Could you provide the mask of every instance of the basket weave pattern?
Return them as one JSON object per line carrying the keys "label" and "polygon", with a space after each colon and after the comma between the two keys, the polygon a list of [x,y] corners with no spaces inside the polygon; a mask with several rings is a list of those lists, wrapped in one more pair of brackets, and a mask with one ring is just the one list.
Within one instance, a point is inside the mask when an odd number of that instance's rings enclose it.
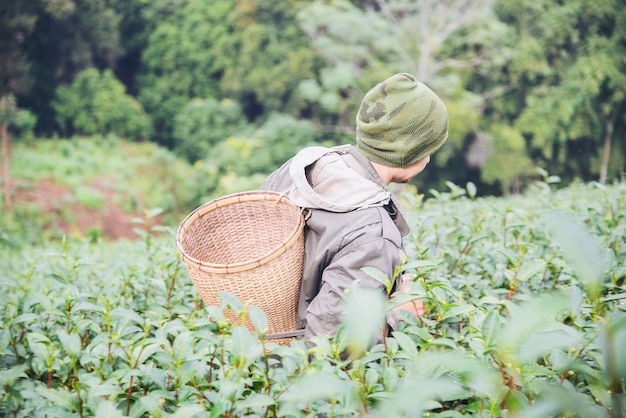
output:
{"label": "basket weave pattern", "polygon": [[[178,248],[194,286],[205,303],[211,306],[219,306],[218,292],[227,291],[238,297],[244,304],[257,306],[263,310],[268,320],[268,334],[295,331],[297,302],[299,293],[304,254],[304,220],[301,210],[282,195],[274,192],[256,191],[239,193],[220,198],[204,204],[188,215],[179,227],[176,240]],[[236,325],[240,320],[228,309],[225,314]],[[287,345],[291,339],[281,339],[272,341]],[[246,327],[254,331],[249,319]]]}

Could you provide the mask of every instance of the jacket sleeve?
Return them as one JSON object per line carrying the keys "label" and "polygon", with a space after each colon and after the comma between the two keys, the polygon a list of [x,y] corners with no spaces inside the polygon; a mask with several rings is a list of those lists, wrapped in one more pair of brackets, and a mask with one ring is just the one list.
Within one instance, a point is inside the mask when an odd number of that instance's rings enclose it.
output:
{"label": "jacket sleeve", "polygon": [[380,230],[373,233],[376,227],[370,228],[366,226],[360,231],[354,231],[352,235],[357,238],[346,237],[347,241],[324,270],[322,274],[322,281],[320,291],[308,306],[306,317],[307,321],[305,332],[305,337],[308,341],[312,336],[320,334],[335,335],[342,322],[344,292],[355,285],[362,288],[373,288],[385,293],[385,286],[361,269],[367,266],[377,268],[392,280],[395,268],[401,264],[401,242],[384,236]]}

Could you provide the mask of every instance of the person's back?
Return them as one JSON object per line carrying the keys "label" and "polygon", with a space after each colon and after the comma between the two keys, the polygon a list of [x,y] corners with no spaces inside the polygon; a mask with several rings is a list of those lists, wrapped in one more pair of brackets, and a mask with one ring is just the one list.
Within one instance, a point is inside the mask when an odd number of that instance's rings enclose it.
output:
{"label": "person's back", "polygon": [[317,147],[305,148],[268,177],[259,188],[285,193],[293,203],[308,210],[305,232],[305,261],[298,310],[297,327],[306,331],[304,335],[307,341],[316,334],[334,335],[341,324],[342,304],[345,291],[352,286],[374,288],[384,292],[384,285],[363,271],[363,267],[374,267],[393,279],[395,270],[404,262],[402,239],[409,231],[405,216],[397,200],[387,187],[390,182],[405,182],[425,168],[432,153],[447,140],[447,114],[443,102],[427,87],[408,74],[396,74],[369,91],[363,100],[357,119],[357,146]]}

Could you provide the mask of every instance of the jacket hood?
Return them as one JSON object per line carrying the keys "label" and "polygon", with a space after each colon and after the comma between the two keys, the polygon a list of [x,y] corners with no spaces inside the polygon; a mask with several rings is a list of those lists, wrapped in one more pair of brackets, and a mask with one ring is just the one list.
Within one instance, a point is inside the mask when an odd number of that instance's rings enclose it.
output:
{"label": "jacket hood", "polygon": [[381,206],[387,204],[390,199],[390,192],[364,176],[349,165],[358,169],[356,161],[349,161],[350,155],[344,152],[339,148],[309,147],[302,150],[294,156],[290,166],[290,175],[293,181],[293,187],[288,194],[289,199],[298,206],[335,212],[347,212],[357,209],[374,206]]}
{"label": "jacket hood", "polygon": [[287,196],[295,205],[312,209],[322,209],[327,211],[343,213],[370,207],[383,206],[391,203],[392,209],[397,215],[395,221],[402,235],[406,235],[409,231],[404,214],[398,202],[368,161],[353,146],[348,145],[330,148],[318,146],[304,148],[294,156],[289,167],[289,172],[293,183],[291,189],[287,192]]}

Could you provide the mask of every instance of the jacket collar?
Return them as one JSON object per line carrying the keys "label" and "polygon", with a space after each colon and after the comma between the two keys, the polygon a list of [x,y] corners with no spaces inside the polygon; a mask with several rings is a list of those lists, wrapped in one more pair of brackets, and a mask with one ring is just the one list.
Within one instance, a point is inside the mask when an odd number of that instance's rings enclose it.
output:
{"label": "jacket collar", "polygon": [[338,147],[343,151],[354,157],[359,164],[363,169],[365,173],[365,177],[379,185],[389,192],[390,196],[390,202],[391,208],[397,215],[393,220],[397,227],[403,237],[407,235],[410,231],[406,216],[398,200],[393,192],[389,191],[387,184],[385,184],[367,158],[353,146],[347,146],[345,147]]}

